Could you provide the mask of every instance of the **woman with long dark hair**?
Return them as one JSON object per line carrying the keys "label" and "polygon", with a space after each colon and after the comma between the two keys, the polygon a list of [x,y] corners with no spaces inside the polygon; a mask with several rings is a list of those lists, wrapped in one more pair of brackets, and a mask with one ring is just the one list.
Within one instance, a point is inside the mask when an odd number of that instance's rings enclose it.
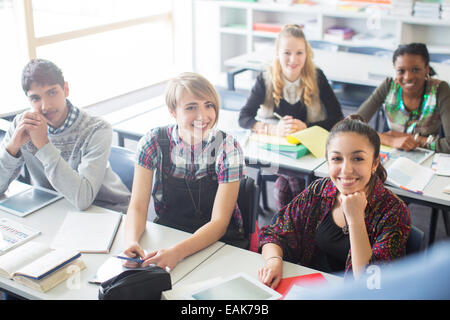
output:
{"label": "woman with long dark hair", "polygon": [[258,271],[259,280],[275,289],[282,276],[282,263],[284,259],[326,272],[337,273],[344,271],[346,275],[353,273],[355,278],[359,278],[369,264],[387,262],[404,255],[410,230],[410,215],[407,205],[385,187],[386,172],[380,162],[380,140],[377,132],[364,122],[360,116],[354,115],[343,120],[334,126],[329,135],[326,146],[326,154],[329,170],[329,177],[316,180],[285,207],[274,216],[272,224],[262,228],[259,234],[260,248],[267,264]]}

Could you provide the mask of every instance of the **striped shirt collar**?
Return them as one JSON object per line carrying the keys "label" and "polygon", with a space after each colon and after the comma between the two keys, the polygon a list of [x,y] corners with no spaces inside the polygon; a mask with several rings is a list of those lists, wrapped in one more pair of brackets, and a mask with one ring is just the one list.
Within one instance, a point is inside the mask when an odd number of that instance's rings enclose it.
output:
{"label": "striped shirt collar", "polygon": [[66,129],[70,127],[77,119],[79,114],[79,109],[73,106],[69,100],[65,100],[67,101],[67,108],[69,108],[68,114],[64,122],[61,126],[57,128],[53,128],[53,127],[49,125],[48,128],[48,133],[51,134],[57,134],[61,133]]}

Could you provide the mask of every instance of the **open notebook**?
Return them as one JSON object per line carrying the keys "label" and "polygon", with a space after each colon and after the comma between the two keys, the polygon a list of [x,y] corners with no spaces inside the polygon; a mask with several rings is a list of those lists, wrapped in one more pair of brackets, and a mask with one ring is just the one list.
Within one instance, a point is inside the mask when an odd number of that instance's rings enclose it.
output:
{"label": "open notebook", "polygon": [[410,159],[402,157],[399,157],[392,162],[387,169],[387,174],[388,174],[386,182],[391,185],[393,185],[405,190],[416,193],[420,194],[424,192],[425,187],[429,184],[434,175],[434,171],[428,167],[422,166]]}

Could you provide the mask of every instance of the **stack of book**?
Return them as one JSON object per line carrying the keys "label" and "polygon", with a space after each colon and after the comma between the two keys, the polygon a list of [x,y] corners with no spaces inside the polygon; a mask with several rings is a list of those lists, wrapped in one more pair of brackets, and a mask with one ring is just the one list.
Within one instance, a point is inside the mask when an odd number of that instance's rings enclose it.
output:
{"label": "stack of book", "polygon": [[430,0],[426,1],[424,0],[422,1],[416,1],[414,4],[414,16],[417,17],[431,19],[439,19],[440,17],[440,11],[441,7],[440,0],[438,1],[440,2]]}
{"label": "stack of book", "polygon": [[450,19],[450,0],[443,0],[441,4],[441,19]]}
{"label": "stack of book", "polygon": [[390,14],[394,15],[407,16],[411,16],[413,11],[413,5],[414,1],[412,0],[391,0],[391,5]]}
{"label": "stack of book", "polygon": [[351,39],[355,34],[355,31],[351,28],[343,26],[335,26],[327,28],[326,32],[324,35],[324,40],[331,41],[338,41]]}
{"label": "stack of book", "polygon": [[292,158],[297,159],[309,153],[309,151],[303,144],[293,145],[279,145],[266,143],[259,146],[262,148],[271,151],[276,152],[282,155]]}
{"label": "stack of book", "polygon": [[6,253],[0,257],[0,277],[8,278],[38,291],[45,292],[68,279],[77,273],[86,268],[79,252],[71,250],[52,250],[46,245],[42,243],[32,241],[24,244]]}
{"label": "stack of book", "polygon": [[290,157],[296,159],[311,153],[313,157],[320,158],[325,156],[325,145],[329,132],[326,130],[318,126],[313,126],[291,134],[285,137],[260,134],[252,134],[249,138],[249,140],[257,143],[260,148],[274,152],[284,156]]}

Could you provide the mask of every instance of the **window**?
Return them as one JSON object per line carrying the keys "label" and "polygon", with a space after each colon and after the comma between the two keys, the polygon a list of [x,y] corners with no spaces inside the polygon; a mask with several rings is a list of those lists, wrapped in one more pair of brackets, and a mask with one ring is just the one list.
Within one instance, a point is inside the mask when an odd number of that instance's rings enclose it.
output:
{"label": "window", "polygon": [[[8,73],[1,76],[2,82],[6,82],[15,96],[20,92],[20,72],[30,57],[35,57],[48,59],[56,63],[62,70],[69,84],[71,101],[77,106],[81,107],[151,85],[165,80],[174,74],[172,11],[172,1],[161,0],[22,0],[0,0],[0,36],[7,38],[9,51],[0,53],[2,63],[9,66]],[[17,97],[11,97],[17,102]],[[23,39],[20,43],[17,39]]]}

